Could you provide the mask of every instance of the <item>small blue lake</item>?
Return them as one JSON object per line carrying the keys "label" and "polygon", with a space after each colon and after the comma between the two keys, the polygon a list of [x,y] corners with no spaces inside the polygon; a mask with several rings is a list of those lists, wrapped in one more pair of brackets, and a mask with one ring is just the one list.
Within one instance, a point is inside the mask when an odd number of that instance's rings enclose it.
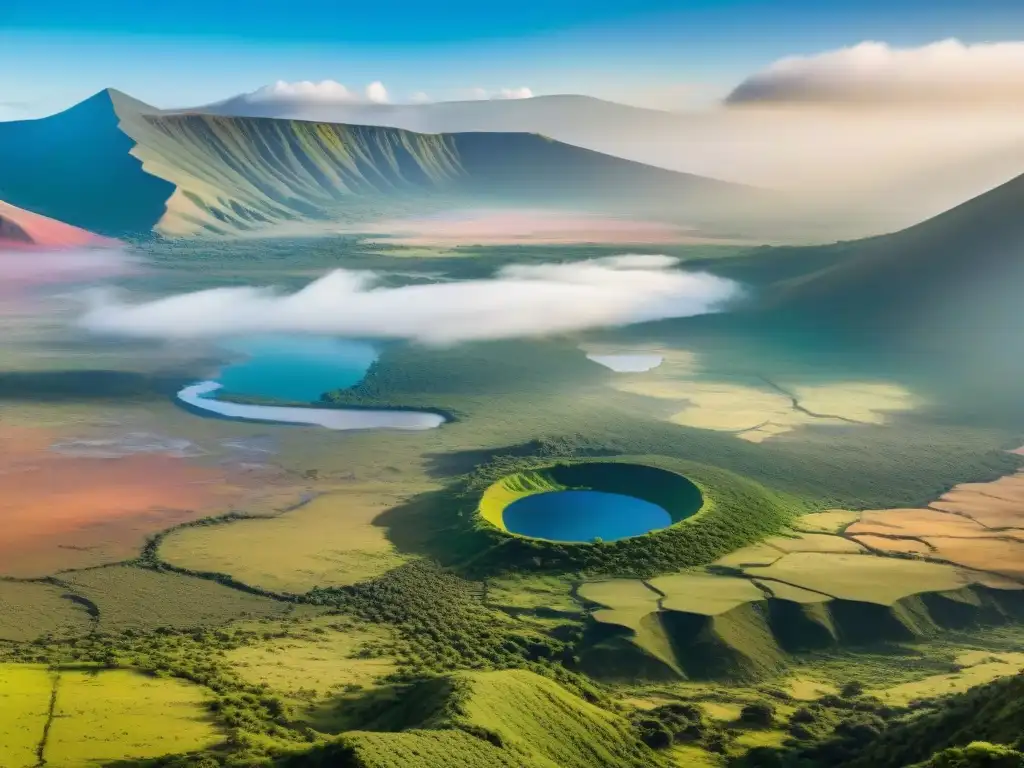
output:
{"label": "small blue lake", "polygon": [[607,542],[639,535],[671,525],[672,520],[668,512],[656,504],[628,495],[589,490],[566,490],[535,494],[515,501],[504,510],[503,519],[506,528],[511,532],[526,536],[564,542],[588,542],[598,537]]}
{"label": "small blue lake", "polygon": [[329,391],[353,386],[361,381],[377,357],[375,349],[368,343],[343,339],[296,336],[262,336],[231,339],[221,344],[226,350],[243,357],[221,370],[217,379],[225,395],[257,396],[282,401],[313,403],[320,400],[321,395]]}
{"label": "small blue lake", "polygon": [[217,379],[192,383],[177,392],[177,400],[195,412],[214,417],[268,423],[319,426],[335,430],[387,429],[420,430],[436,428],[445,422],[445,417],[437,413],[402,409],[347,408],[241,403],[220,399],[226,396],[256,397],[284,402],[317,404],[324,393],[358,384],[378,357],[375,349],[367,343],[343,339],[299,336],[258,336],[232,339],[222,342],[221,347],[239,358],[220,370]]}

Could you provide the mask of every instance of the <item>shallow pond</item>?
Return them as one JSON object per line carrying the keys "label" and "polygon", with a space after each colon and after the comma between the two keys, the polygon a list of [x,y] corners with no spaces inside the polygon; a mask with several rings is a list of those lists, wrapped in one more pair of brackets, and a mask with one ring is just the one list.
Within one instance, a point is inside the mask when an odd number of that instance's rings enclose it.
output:
{"label": "shallow pond", "polygon": [[587,354],[588,359],[614,371],[622,373],[645,372],[660,366],[664,360],[663,356],[654,354]]}
{"label": "shallow pond", "polygon": [[612,541],[639,535],[668,526],[673,522],[668,512],[656,504],[628,495],[589,490],[567,490],[534,494],[513,502],[504,510],[503,521],[508,531],[518,534],[555,541],[586,542],[599,538],[605,541]]}

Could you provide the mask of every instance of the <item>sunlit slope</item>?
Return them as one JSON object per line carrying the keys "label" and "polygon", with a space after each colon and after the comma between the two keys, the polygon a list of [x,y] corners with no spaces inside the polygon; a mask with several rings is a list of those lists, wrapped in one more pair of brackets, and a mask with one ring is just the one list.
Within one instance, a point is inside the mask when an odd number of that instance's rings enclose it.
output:
{"label": "sunlit slope", "polygon": [[143,172],[139,161],[130,154],[134,142],[118,128],[118,119],[113,107],[114,92],[104,91],[66,111],[43,119],[0,123],[0,199],[20,208],[100,234],[114,236],[150,230],[163,215],[165,202],[175,190],[170,182]]}
{"label": "sunlit slope", "polygon": [[[1002,761],[993,758],[1000,755],[998,749],[980,746],[963,755],[957,748],[965,748],[976,741],[1021,747],[1024,730],[1024,676],[1017,675],[972,688],[969,692],[950,697],[934,710],[927,710],[892,727],[882,736],[873,740],[853,758],[839,763],[850,768],[893,768],[919,763],[926,766],[1020,766],[1021,755],[1002,755]],[[941,753],[928,760],[932,752]],[[974,760],[967,759],[973,751]]]}
{"label": "sunlit slope", "polygon": [[199,115],[160,116],[138,112],[129,106],[119,106],[122,130],[137,143],[133,151],[147,172],[171,182],[176,188],[156,229],[166,234],[183,235],[204,231],[232,234],[253,231],[289,222],[343,221],[373,199],[378,206],[395,197],[412,197],[424,190],[443,189],[462,172],[451,137],[414,134],[395,130],[269,119],[227,118]]}
{"label": "sunlit slope", "polygon": [[334,765],[355,768],[396,768],[415,765],[424,768],[500,768],[516,766],[543,768],[636,768],[661,765],[656,754],[641,744],[623,717],[581,699],[553,681],[522,669],[484,672],[462,672],[420,683],[403,693],[401,701],[388,705],[366,730],[345,733],[337,743],[297,758],[289,765]]}
{"label": "sunlit slope", "polygon": [[648,166],[524,133],[417,133],[394,128],[255,117],[237,117],[157,110],[116,91],[106,91],[67,111],[46,119],[0,125],[0,200],[108,235],[151,231],[180,236],[204,233],[231,235],[274,231],[309,231],[329,226],[468,206],[545,206],[649,217],[695,225],[727,221],[738,207],[759,204],[765,194],[755,189]]}

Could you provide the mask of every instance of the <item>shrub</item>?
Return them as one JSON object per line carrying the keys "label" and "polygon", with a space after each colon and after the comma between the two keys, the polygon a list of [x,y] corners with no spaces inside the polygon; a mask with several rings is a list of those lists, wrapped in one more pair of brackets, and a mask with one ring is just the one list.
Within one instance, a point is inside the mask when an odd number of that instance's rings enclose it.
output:
{"label": "shrub", "polygon": [[766,727],[771,726],[774,722],[775,711],[773,706],[766,702],[754,702],[743,707],[740,717],[740,721],[746,724]]}

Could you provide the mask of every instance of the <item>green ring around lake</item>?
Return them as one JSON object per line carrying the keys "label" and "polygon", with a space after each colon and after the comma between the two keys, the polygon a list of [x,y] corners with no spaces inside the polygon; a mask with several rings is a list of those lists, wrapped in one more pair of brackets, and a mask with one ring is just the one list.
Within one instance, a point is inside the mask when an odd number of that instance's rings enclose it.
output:
{"label": "green ring around lake", "polygon": [[[483,493],[478,506],[479,518],[508,535],[586,545],[590,542],[583,540],[550,539],[546,536],[528,535],[510,529],[508,512],[513,505],[531,497],[566,491],[588,491],[615,495],[657,507],[664,511],[664,524],[632,534],[630,538],[657,533],[694,516],[704,508],[705,499],[700,487],[682,474],[646,464],[611,461],[582,461],[567,463],[557,463],[510,473],[489,486]],[[627,504],[623,508],[623,515],[631,514]],[[585,539],[603,537],[595,535]]]}

